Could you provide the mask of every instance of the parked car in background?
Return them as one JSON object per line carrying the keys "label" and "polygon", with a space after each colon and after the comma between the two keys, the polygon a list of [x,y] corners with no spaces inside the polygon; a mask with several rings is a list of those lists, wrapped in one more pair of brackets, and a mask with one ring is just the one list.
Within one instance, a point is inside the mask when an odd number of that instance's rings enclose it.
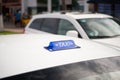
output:
{"label": "parked car in background", "polygon": [[25,33],[39,33],[41,34],[46,33],[57,34],[71,36],[77,37],[85,39],[89,39],[100,42],[112,45],[119,46],[120,48],[120,21],[118,19],[114,18],[113,17],[108,15],[95,13],[96,14],[84,14],[76,12],[62,13],[58,12],[60,13],[54,13],[40,14],[33,16],[31,20],[28,25],[27,25],[25,29]]}
{"label": "parked car in background", "polygon": [[112,48],[111,47],[100,44],[87,40],[80,39],[76,38],[71,38],[71,37],[46,34],[42,35],[38,34],[20,34],[18,35],[1,35],[0,38],[0,80],[120,80],[120,51]]}

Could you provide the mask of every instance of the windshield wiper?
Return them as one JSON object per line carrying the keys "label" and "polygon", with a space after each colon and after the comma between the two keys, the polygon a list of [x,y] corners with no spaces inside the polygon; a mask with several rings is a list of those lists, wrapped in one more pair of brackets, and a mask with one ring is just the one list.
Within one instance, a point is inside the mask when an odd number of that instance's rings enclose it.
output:
{"label": "windshield wiper", "polygon": [[120,37],[120,34],[112,36],[113,37]]}
{"label": "windshield wiper", "polygon": [[114,36],[89,36],[90,39],[97,39],[106,38],[110,38]]}

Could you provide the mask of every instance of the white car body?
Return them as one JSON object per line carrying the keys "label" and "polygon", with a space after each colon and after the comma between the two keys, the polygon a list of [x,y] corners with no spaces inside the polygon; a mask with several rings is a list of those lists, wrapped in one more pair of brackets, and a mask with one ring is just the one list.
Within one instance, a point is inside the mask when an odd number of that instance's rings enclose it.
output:
{"label": "white car body", "polygon": [[[41,14],[33,16],[33,17],[30,22],[26,27],[25,29],[25,33],[38,33],[42,34],[51,33],[51,32],[44,31],[31,28],[30,27],[31,24],[34,20],[44,18],[50,18],[54,19],[58,18],[59,19],[63,19],[69,21],[72,25],[73,23],[73,25],[79,33],[78,34],[73,31],[74,32],[70,31],[70,33],[68,30],[68,34],[66,33],[65,35],[77,37],[75,36],[79,36],[77,35],[80,34],[81,38],[86,39],[90,39],[86,32],[81,25],[81,24],[78,23],[77,19],[90,19],[95,18],[95,19],[99,18],[100,19],[105,19],[103,18],[107,19],[109,18],[113,19],[113,17],[108,15],[102,14],[97,14],[99,13],[93,14],[88,14],[74,13],[68,13],[64,14],[56,13],[49,13],[47,14]],[[118,37],[101,38],[92,39],[92,40],[105,43],[108,44],[120,47],[120,35],[119,37],[120,33],[120,25],[116,25],[119,27],[118,29],[115,30],[119,30],[118,33],[119,31]],[[49,25],[50,23],[48,22],[47,24]],[[94,25],[94,24],[95,23],[91,24]],[[54,33],[57,34],[59,33]],[[102,29],[101,27],[100,29]]]}
{"label": "white car body", "polygon": [[[28,72],[34,71],[36,70],[40,70],[52,67],[68,64],[77,62],[81,62],[83,61],[99,59],[111,57],[120,56],[120,50],[116,50],[111,48],[91,41],[80,39],[63,36],[49,35],[31,34],[20,34],[18,35],[12,35],[0,36],[0,79],[13,76],[16,75],[22,74]],[[73,40],[77,46],[81,47],[80,48],[64,50],[56,51],[51,52],[44,48],[44,47],[48,46],[51,41],[60,41],[63,40]]]}

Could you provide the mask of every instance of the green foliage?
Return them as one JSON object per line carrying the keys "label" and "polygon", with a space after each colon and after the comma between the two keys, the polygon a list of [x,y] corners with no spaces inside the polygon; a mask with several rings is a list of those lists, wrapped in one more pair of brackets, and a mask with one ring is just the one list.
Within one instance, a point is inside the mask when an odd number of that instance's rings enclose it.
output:
{"label": "green foliage", "polygon": [[16,32],[12,32],[6,31],[2,31],[1,33],[0,31],[0,35],[4,35],[13,34],[18,34]]}

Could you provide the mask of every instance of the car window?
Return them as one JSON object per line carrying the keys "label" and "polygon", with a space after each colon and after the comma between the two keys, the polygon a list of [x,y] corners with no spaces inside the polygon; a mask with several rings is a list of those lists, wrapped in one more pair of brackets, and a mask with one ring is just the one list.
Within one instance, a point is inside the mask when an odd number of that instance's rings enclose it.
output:
{"label": "car window", "polygon": [[40,30],[43,31],[55,34],[57,34],[58,24],[59,19],[53,18],[44,18],[43,22],[41,26],[42,26]]}
{"label": "car window", "polygon": [[33,21],[30,25],[29,27],[33,29],[40,30],[42,22],[43,22],[43,19],[37,19],[33,20]]}
{"label": "car window", "polygon": [[58,66],[45,69],[35,71],[31,72],[29,72],[22,74],[6,78],[0,80],[120,80],[120,57],[108,57],[110,58],[105,58],[92,60],[80,62],[74,63]]}
{"label": "car window", "polygon": [[70,22],[68,20],[60,19],[59,23],[58,27],[59,26],[58,30],[58,34],[62,35],[66,35],[67,31],[72,30],[76,30],[77,31],[74,25]]}
{"label": "car window", "polygon": [[107,38],[114,37],[119,35],[120,37],[120,23],[117,23],[119,22],[111,18],[90,18],[88,19],[78,19],[78,21],[89,37],[89,38],[93,39],[102,38]]}

